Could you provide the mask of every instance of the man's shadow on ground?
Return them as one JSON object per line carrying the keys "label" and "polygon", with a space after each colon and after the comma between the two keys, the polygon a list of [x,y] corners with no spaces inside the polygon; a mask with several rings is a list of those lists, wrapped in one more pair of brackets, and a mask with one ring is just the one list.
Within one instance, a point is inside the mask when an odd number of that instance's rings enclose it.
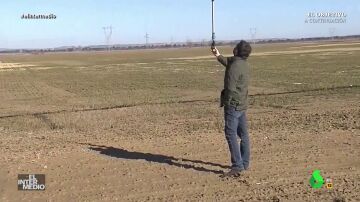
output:
{"label": "man's shadow on ground", "polygon": [[106,155],[112,157],[124,159],[141,160],[147,160],[145,161],[160,163],[187,169],[193,169],[198,171],[207,172],[218,174],[223,174],[223,171],[219,170],[215,170],[193,165],[188,163],[194,163],[215,166],[217,166],[224,169],[228,169],[230,167],[215,163],[206,162],[199,160],[193,160],[181,158],[176,158],[172,156],[168,156],[159,154],[143,153],[142,152],[130,151],[123,149],[111,147],[101,145],[85,144],[88,145],[90,150],[96,151],[103,155]]}

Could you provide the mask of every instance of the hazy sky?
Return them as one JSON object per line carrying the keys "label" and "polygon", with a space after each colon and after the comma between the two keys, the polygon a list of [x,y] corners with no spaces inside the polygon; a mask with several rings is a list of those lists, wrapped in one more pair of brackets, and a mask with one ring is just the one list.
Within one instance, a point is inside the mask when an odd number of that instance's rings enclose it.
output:
{"label": "hazy sky", "polygon": [[[147,31],[150,36],[150,42],[163,42],[192,40],[197,41],[204,39],[211,40],[211,0],[0,0],[0,48],[37,48],[54,47],[68,45],[81,45],[104,44],[105,39],[102,27],[110,25],[114,27],[111,42],[115,44],[136,43],[145,43],[144,35]],[[218,40],[241,39],[250,39],[250,27],[257,27],[257,38],[281,38],[286,37],[291,38],[321,36],[329,36],[329,28],[335,28],[335,35],[341,35],[360,34],[360,0],[354,0],[225,0],[215,0],[216,6],[216,35]],[[343,12],[347,15],[345,23],[331,24],[305,23],[308,12]],[[57,20],[29,20],[21,19],[22,14],[53,14],[57,16]]]}

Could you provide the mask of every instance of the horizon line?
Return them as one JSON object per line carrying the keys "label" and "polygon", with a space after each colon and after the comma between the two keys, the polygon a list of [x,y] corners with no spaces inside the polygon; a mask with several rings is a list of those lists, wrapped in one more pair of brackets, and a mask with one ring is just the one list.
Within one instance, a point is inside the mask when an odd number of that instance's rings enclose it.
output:
{"label": "horizon line", "polygon": [[[122,47],[126,46],[131,47],[143,46],[160,45],[183,45],[188,43],[197,44],[209,43],[213,40],[208,40],[204,41],[203,40],[199,41],[189,41],[167,42],[156,42],[145,44],[147,43],[116,43],[108,45],[104,44],[99,44],[77,45],[65,45],[53,47],[39,48],[1,48],[0,46],[0,51],[22,50],[41,50],[45,49],[47,50],[51,49],[70,48],[74,48],[79,47],[83,48],[92,47],[114,47],[114,46],[118,47]],[[256,42],[270,40],[288,40],[315,39],[313,38],[325,39],[338,38],[338,37],[342,38],[353,37],[360,37],[360,34],[351,34],[349,35],[345,35],[325,36],[303,37],[278,37],[270,38],[248,39],[237,39],[219,40],[215,40],[218,42],[222,42],[229,43],[244,40],[251,42]]]}

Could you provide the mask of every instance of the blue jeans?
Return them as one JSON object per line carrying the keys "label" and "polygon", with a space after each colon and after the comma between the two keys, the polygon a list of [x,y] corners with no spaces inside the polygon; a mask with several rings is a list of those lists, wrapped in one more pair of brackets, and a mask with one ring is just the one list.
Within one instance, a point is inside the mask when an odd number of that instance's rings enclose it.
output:
{"label": "blue jeans", "polygon": [[[247,129],[247,125],[246,110],[242,111],[236,111],[235,107],[229,106],[224,106],[225,130],[225,136],[228,143],[229,148],[231,156],[232,169],[243,170],[248,169],[249,165],[250,157],[250,146],[249,135]],[[240,145],[238,140],[238,136],[241,140]]]}

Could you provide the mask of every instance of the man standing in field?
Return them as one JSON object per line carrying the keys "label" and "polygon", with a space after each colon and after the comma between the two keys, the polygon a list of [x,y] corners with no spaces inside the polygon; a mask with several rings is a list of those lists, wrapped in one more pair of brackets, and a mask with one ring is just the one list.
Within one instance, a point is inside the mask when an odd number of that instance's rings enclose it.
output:
{"label": "man standing in field", "polygon": [[[249,166],[250,156],[250,148],[249,135],[247,129],[247,125],[246,112],[248,104],[247,99],[248,94],[249,72],[249,66],[246,60],[249,56],[252,49],[249,43],[243,40],[236,45],[233,51],[234,56],[226,58],[220,54],[216,47],[212,48],[212,52],[216,57],[219,62],[226,67],[224,82],[224,88],[221,93],[221,107],[224,107],[225,129],[225,136],[230,150],[232,167],[230,171],[222,175],[222,177],[238,177],[242,171],[247,170]],[[241,140],[239,145],[238,136]]]}

